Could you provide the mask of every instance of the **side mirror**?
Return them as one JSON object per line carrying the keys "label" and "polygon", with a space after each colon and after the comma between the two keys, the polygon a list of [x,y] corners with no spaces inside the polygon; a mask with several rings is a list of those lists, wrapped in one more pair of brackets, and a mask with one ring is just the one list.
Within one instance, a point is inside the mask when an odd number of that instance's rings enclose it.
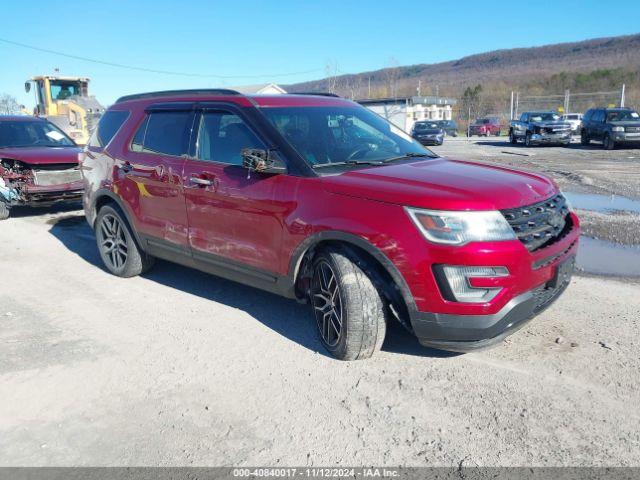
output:
{"label": "side mirror", "polygon": [[31,82],[27,81],[24,85],[25,91],[27,93],[29,93],[31,88]]}
{"label": "side mirror", "polygon": [[246,148],[241,150],[241,154],[243,161],[243,167],[251,171],[268,174],[282,174],[287,173],[287,168],[285,163],[280,157],[275,150],[270,150]]}

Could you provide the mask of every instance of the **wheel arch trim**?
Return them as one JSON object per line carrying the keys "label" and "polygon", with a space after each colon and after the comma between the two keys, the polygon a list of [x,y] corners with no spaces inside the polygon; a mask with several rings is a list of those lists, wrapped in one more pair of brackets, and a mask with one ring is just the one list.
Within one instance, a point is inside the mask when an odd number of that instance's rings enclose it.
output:
{"label": "wheel arch trim", "polygon": [[92,226],[95,230],[95,224],[98,215],[98,211],[96,207],[101,200],[107,197],[116,204],[125,217],[125,219],[139,247],[145,250],[143,246],[147,245],[143,241],[134,225],[131,214],[125,206],[124,202],[112,191],[107,189],[99,189],[96,193],[92,204],[92,208],[94,212]]}
{"label": "wheel arch trim", "polygon": [[392,261],[377,247],[364,238],[357,235],[341,231],[326,230],[317,233],[303,240],[295,249],[289,263],[288,276],[291,288],[295,288],[296,281],[304,258],[309,250],[323,242],[329,241],[333,241],[352,245],[361,249],[373,257],[385,270],[395,283],[410,314],[417,311],[417,308],[413,296],[409,287],[403,276]]}

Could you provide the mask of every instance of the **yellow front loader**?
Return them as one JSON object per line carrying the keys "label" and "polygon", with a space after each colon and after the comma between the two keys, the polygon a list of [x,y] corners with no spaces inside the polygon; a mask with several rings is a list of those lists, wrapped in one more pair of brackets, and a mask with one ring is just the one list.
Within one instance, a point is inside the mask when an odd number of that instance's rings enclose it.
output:
{"label": "yellow front loader", "polygon": [[104,108],[94,97],[89,95],[88,90],[89,79],[81,77],[67,77],[42,75],[33,77],[25,83],[25,91],[29,93],[33,87],[35,94],[36,104],[34,114],[45,118],[55,124],[71,137],[74,141],[80,145],[86,144],[93,129],[104,112]]}

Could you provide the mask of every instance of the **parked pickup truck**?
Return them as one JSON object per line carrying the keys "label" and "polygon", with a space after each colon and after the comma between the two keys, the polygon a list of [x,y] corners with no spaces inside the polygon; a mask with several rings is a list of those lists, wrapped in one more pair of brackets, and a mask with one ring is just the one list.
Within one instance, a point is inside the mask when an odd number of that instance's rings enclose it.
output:
{"label": "parked pickup truck", "polygon": [[510,143],[515,144],[521,139],[527,147],[539,144],[555,144],[568,145],[571,140],[571,124],[561,119],[560,115],[554,112],[549,111],[545,112],[523,112],[519,120],[515,120],[511,121],[509,132]]}

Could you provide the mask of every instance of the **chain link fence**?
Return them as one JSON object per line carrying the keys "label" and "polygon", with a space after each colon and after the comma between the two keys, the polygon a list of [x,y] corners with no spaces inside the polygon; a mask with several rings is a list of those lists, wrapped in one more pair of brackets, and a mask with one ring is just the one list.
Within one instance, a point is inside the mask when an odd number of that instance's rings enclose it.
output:
{"label": "chain link fence", "polygon": [[550,95],[530,96],[522,95],[517,92],[512,92],[511,109],[511,118],[518,118],[521,113],[527,111],[555,111],[559,113],[583,113],[590,108],[599,107],[606,107],[610,108],[624,106],[625,104],[625,89],[623,85],[621,89],[613,91],[597,92],[574,93],[567,90],[564,94],[558,95]]}

